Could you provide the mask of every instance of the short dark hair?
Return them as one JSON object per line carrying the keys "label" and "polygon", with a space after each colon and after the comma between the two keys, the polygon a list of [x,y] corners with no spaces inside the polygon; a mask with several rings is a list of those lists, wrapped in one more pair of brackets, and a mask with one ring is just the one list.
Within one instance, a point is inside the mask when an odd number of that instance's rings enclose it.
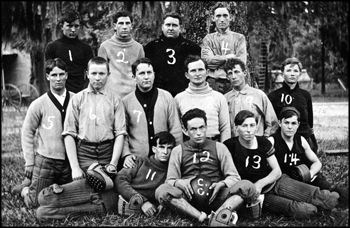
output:
{"label": "short dark hair", "polygon": [[133,75],[136,75],[136,70],[139,64],[143,63],[153,66],[152,63],[152,61],[148,58],[146,57],[142,57],[144,58],[140,58],[135,61],[132,65],[132,67],[131,65]]}
{"label": "short dark hair", "polygon": [[211,11],[213,16],[215,14],[215,10],[218,8],[226,8],[230,14],[231,10],[228,3],[224,2],[218,2],[212,7]]}
{"label": "short dark hair", "polygon": [[175,18],[179,20],[179,23],[181,26],[182,22],[182,18],[180,14],[176,12],[172,11],[173,12],[169,12],[164,15],[163,20],[164,22],[166,18],[170,17]]}
{"label": "short dark hair", "polygon": [[131,13],[130,12],[125,10],[122,10],[117,12],[112,16],[113,22],[114,23],[116,23],[117,22],[119,17],[129,17],[132,24],[133,20],[133,18]]}
{"label": "short dark hair", "polygon": [[61,59],[60,58],[56,58],[54,59],[50,59],[46,60],[45,65],[45,72],[48,74],[52,71],[54,67],[57,67],[65,71],[67,71],[66,63]]}
{"label": "short dark hair", "polygon": [[300,71],[302,71],[302,65],[300,61],[298,61],[300,60],[294,57],[290,57],[292,58],[287,58],[286,61],[285,59],[281,65],[281,71],[284,72],[284,70],[285,66],[290,64],[294,65],[294,64],[298,65]]}
{"label": "short dark hair", "polygon": [[188,121],[193,119],[196,118],[203,118],[206,125],[207,125],[207,119],[205,111],[197,108],[195,108],[187,111],[181,118],[183,126],[184,126],[186,130],[188,126]]}
{"label": "short dark hair", "polygon": [[243,72],[246,71],[246,66],[245,64],[241,59],[237,58],[230,58],[232,59],[228,59],[224,66],[224,69],[226,73],[236,65],[240,65]]}
{"label": "short dark hair", "polygon": [[61,18],[59,22],[60,25],[62,25],[65,23],[63,22],[71,23],[76,20],[82,21],[81,20],[79,13],[73,10],[69,10],[65,12]]}
{"label": "short dark hair", "polygon": [[236,114],[234,121],[235,125],[238,126],[242,124],[245,120],[245,119],[250,118],[254,118],[256,123],[258,123],[258,119],[257,118],[254,114],[254,113],[248,110],[242,110]]}
{"label": "short dark hair", "polygon": [[299,121],[300,117],[300,113],[295,107],[289,106],[291,107],[283,107],[279,114],[278,119],[281,120],[284,118],[289,118],[293,116],[296,116],[298,121]]}
{"label": "short dark hair", "polygon": [[106,59],[102,57],[98,56],[91,58],[88,63],[87,69],[89,72],[89,68],[91,64],[103,65],[103,64],[107,66],[107,70],[109,73],[109,65]]}
{"label": "short dark hair", "polygon": [[188,55],[184,62],[184,66],[186,70],[187,73],[188,69],[188,65],[193,62],[195,62],[201,60],[205,65],[205,69],[208,69],[208,63],[198,55]]}
{"label": "short dark hair", "polygon": [[170,144],[174,146],[175,146],[176,142],[175,138],[170,132],[166,131],[162,131],[155,134],[155,135],[153,139],[152,144],[153,146],[157,146],[157,142],[159,138],[159,144]]}

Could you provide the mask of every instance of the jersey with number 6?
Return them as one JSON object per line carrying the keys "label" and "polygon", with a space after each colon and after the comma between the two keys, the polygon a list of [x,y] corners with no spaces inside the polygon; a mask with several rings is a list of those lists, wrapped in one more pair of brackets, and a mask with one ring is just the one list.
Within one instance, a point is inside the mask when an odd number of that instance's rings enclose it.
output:
{"label": "jersey with number 6", "polygon": [[271,169],[268,164],[267,158],[271,156],[275,153],[275,149],[271,143],[266,137],[260,136],[256,136],[258,144],[257,149],[248,149],[242,146],[239,141],[238,137],[231,138],[225,141],[224,143],[227,147],[231,153],[233,160],[236,165],[238,172],[242,179],[248,180],[254,183],[259,180],[267,176],[271,171]]}
{"label": "jersey with number 6", "polygon": [[167,38],[162,34],[159,38],[149,43],[144,47],[145,55],[146,57],[151,59],[154,68],[155,74],[155,85],[159,88],[165,89],[171,93],[173,97],[180,92],[184,91],[187,88],[189,81],[185,76],[185,71],[184,62],[188,55],[201,55],[201,50],[200,46],[193,42],[184,38],[180,35],[175,39]]}

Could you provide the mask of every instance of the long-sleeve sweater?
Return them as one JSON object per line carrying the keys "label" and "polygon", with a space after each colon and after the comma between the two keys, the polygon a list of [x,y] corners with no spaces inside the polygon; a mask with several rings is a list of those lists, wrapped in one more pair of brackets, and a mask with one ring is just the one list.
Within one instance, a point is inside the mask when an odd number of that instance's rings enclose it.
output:
{"label": "long-sleeve sweater", "polygon": [[233,89],[224,95],[228,103],[230,119],[231,123],[231,136],[234,137],[239,135],[236,132],[236,127],[234,123],[234,119],[238,112],[242,110],[248,110],[254,113],[258,119],[256,135],[259,136],[269,136],[276,132],[278,128],[278,120],[276,114],[270,101],[267,96],[262,90],[251,87],[249,85],[245,85],[245,86],[241,91],[237,91]]}
{"label": "long-sleeve sweater", "polygon": [[223,181],[229,188],[242,179],[239,175],[230,153],[226,146],[222,143],[206,139],[203,143],[199,145],[189,140],[177,146],[172,150],[169,161],[167,177],[165,182],[173,186],[176,179],[187,179],[197,175],[200,173],[208,176],[212,182],[216,182]]}
{"label": "long-sleeve sweater", "polygon": [[247,59],[247,54],[246,39],[244,35],[239,33],[234,32],[227,29],[224,33],[216,32],[207,35],[203,38],[203,42],[201,48],[201,57],[208,62],[209,73],[208,75],[213,77],[218,74],[224,73],[226,75],[223,69],[223,67],[227,60],[226,54],[234,54],[237,58],[241,59],[245,64]]}
{"label": "long-sleeve sweater", "polygon": [[72,92],[77,93],[83,89],[85,85],[87,85],[86,81],[88,80],[85,76],[85,72],[87,69],[87,64],[89,60],[93,57],[93,53],[91,47],[77,38],[73,39],[69,38],[62,34],[62,37],[54,41],[48,43],[45,49],[45,60],[59,58],[63,60],[67,66],[68,78],[66,82],[66,86],[67,90]]}
{"label": "long-sleeve sweater", "polygon": [[167,171],[168,163],[160,162],[156,160],[154,154],[150,157],[146,156],[138,156],[135,162],[137,164],[132,168],[124,168],[120,171],[118,173],[114,181],[115,188],[119,194],[123,196],[123,198],[129,201],[131,197],[136,194],[140,194],[144,201],[149,201],[153,204],[157,202],[155,198],[155,191],[160,185],[164,183],[166,176]]}
{"label": "long-sleeve sweater", "polygon": [[200,88],[193,87],[190,82],[188,88],[184,91],[180,93],[175,97],[175,101],[178,111],[180,117],[186,113],[189,109],[198,108],[203,110],[206,112],[207,122],[207,137],[213,137],[220,134],[220,141],[222,142],[231,137],[231,131],[229,115],[228,107],[227,102],[223,94],[212,89],[207,82],[204,87]]}
{"label": "long-sleeve sweater", "polygon": [[163,89],[168,91],[175,97],[179,93],[185,90],[189,82],[189,81],[185,76],[186,69],[184,65],[184,62],[188,55],[201,55],[201,49],[199,45],[191,41],[184,38],[181,34],[175,39],[165,37],[163,33],[159,38],[148,43],[144,48],[145,52],[145,56],[152,60],[152,65],[154,69],[156,77],[155,80],[155,86]]}
{"label": "long-sleeve sweater", "polygon": [[136,82],[132,77],[131,65],[138,59],[145,56],[143,46],[132,38],[130,38],[123,40],[119,38],[118,39],[115,33],[111,38],[103,42],[100,46],[98,52],[98,56],[105,58],[109,63],[110,70],[111,74],[108,78],[106,85],[106,88],[118,94],[122,98],[131,92],[135,90],[136,86]]}
{"label": "long-sleeve sweater", "polygon": [[[131,154],[148,156],[149,140],[147,119],[143,108],[137,98],[134,91],[123,98],[124,108],[125,106],[125,112],[127,135],[124,140],[124,147],[122,157]],[[154,107],[153,124],[155,134],[161,131],[168,131],[176,138],[176,146],[182,142],[182,132],[180,120],[176,108],[174,99],[169,92],[162,89],[157,88],[158,92],[158,96]]]}
{"label": "long-sleeve sweater", "polygon": [[267,97],[270,99],[277,116],[279,114],[283,107],[294,106],[300,113],[300,125],[298,128],[297,132],[303,136],[307,139],[311,137],[313,125],[313,113],[312,100],[311,96],[309,92],[300,88],[298,82],[293,90],[283,81],[283,86],[280,88],[270,93]]}
{"label": "long-sleeve sweater", "polygon": [[[35,155],[35,150],[40,154],[48,158],[62,160],[66,159],[66,152],[64,142],[61,134],[63,130],[62,118],[61,113],[49,97],[47,92],[32,102],[28,109],[22,128],[21,135],[21,141],[23,153],[24,154],[25,166],[30,166],[34,165]],[[35,136],[37,133],[38,147],[35,148]],[[70,99],[73,97],[74,93],[70,93]]]}

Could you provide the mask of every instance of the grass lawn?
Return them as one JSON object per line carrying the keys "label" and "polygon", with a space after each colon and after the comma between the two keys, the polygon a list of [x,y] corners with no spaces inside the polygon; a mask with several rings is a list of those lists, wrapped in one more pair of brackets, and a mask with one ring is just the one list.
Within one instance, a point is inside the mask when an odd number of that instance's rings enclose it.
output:
{"label": "grass lawn", "polygon": [[[109,214],[104,216],[94,215],[85,215],[78,218],[68,218],[65,220],[53,220],[42,223],[38,222],[35,216],[35,210],[27,209],[24,204],[22,198],[11,195],[10,191],[12,187],[18,184],[23,180],[24,170],[24,161],[21,148],[20,135],[20,131],[25,113],[25,110],[21,113],[17,112],[7,112],[3,113],[2,131],[1,192],[1,226],[28,226],[41,227],[92,226],[158,226],[162,227],[201,226],[208,226],[204,223],[198,223],[193,219],[182,214],[167,209],[156,218],[149,218],[143,215],[135,215],[127,217],[114,214]],[[348,154],[332,155],[326,155],[324,151],[330,149],[348,149],[349,134],[348,133],[348,116],[347,112],[334,111],[325,109],[316,109],[315,114],[315,124],[314,128],[319,147],[319,157],[323,165],[322,170],[328,179],[333,183],[344,187],[348,187],[348,173],[349,167]],[[295,227],[304,226],[308,227],[323,226],[349,226],[348,220],[349,216],[348,208],[336,208],[330,211],[319,211],[318,215],[311,219],[305,220],[297,220],[278,215],[263,212],[262,217],[256,220],[248,219],[243,216],[239,218],[237,226],[258,226],[262,227],[271,226],[290,226]],[[324,102],[329,98],[323,97],[320,101]],[[348,101],[347,96],[343,101]]]}

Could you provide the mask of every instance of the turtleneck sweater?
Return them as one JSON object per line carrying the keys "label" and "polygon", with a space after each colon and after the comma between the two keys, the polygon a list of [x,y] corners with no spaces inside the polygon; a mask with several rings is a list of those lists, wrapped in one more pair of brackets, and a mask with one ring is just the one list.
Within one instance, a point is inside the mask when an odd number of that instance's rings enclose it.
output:
{"label": "turtleneck sweater", "polygon": [[185,76],[186,69],[184,66],[184,62],[189,54],[196,55],[200,55],[201,50],[200,46],[193,42],[184,38],[181,34],[176,38],[168,38],[162,33],[159,38],[148,43],[144,48],[145,52],[145,56],[152,60],[152,65],[154,69],[155,73],[155,87],[165,89],[171,93],[173,97],[179,93],[185,90],[189,82],[189,81]]}
{"label": "turtleneck sweater", "polygon": [[196,87],[189,83],[188,88],[184,91],[175,96],[175,101],[178,112],[181,118],[188,110],[195,108],[203,109],[206,113],[207,121],[207,137],[213,137],[220,134],[220,142],[223,142],[231,136],[230,129],[230,123],[228,107],[227,102],[223,94],[214,90],[206,82],[204,87]]}
{"label": "turtleneck sweater", "polygon": [[155,154],[150,157],[144,156],[138,156],[135,162],[137,164],[132,168],[124,168],[120,171],[118,173],[114,181],[115,182],[114,186],[118,193],[122,195],[124,199],[128,201],[136,194],[140,194],[142,197],[144,202],[149,201],[154,204],[158,204],[155,198],[155,191],[157,187],[164,183],[166,176],[167,172],[168,162],[161,162],[155,159]]}
{"label": "turtleneck sweater", "polygon": [[106,87],[111,91],[117,94],[122,98],[131,92],[135,90],[136,86],[136,82],[132,77],[131,65],[138,59],[145,56],[143,48],[141,44],[136,41],[131,37],[123,38],[119,36],[115,33],[111,38],[103,42],[100,46],[98,51],[98,55],[106,59],[109,63],[110,71],[111,73],[107,80]]}
{"label": "turtleneck sweater", "polygon": [[63,35],[58,40],[52,41],[48,43],[45,49],[45,60],[51,59],[60,58],[66,63],[68,75],[68,78],[66,82],[66,89],[74,93],[77,93],[87,87],[88,82],[85,76],[85,72],[87,68],[87,64],[89,60],[93,57],[93,53],[91,47],[87,44],[78,39],[78,37],[72,39]]}

